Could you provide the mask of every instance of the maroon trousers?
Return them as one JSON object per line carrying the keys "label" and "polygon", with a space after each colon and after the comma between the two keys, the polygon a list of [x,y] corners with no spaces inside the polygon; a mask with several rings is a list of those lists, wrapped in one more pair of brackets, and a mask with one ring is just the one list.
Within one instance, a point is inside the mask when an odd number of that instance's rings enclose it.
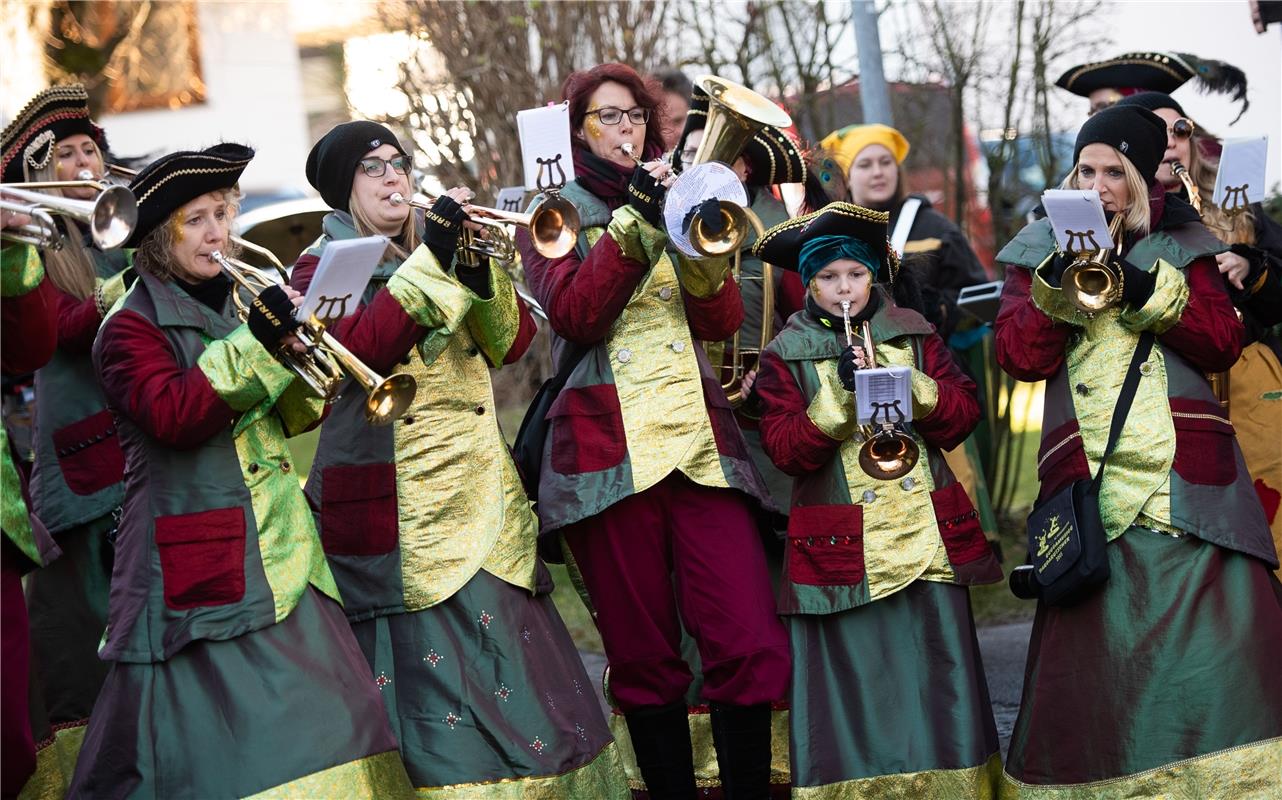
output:
{"label": "maroon trousers", "polygon": [[5,798],[16,797],[36,768],[36,749],[30,722],[28,688],[29,683],[30,637],[26,606],[21,583],[21,575],[9,542],[5,540],[0,552],[0,658],[3,662],[0,683],[0,761],[0,796]]}
{"label": "maroon trousers", "polygon": [[791,665],[787,635],[776,614],[764,554],[749,499],[738,491],[703,487],[674,472],[652,488],[626,498],[597,515],[564,528],[563,532],[595,610],[610,667],[610,690],[623,712],[680,702],[692,681],[692,672],[679,653],[682,623],[698,646],[702,662],[704,699],[726,705],[750,705],[782,699],[786,693]]}

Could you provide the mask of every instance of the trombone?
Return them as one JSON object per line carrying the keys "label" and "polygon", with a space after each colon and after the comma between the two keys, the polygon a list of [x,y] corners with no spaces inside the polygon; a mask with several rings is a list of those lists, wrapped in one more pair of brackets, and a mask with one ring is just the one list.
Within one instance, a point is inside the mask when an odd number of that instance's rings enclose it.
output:
{"label": "trombone", "polygon": [[[863,442],[858,452],[858,464],[867,475],[877,480],[893,480],[904,476],[914,468],[920,458],[920,449],[915,440],[888,417],[890,411],[886,411],[881,423],[876,423],[875,416],[870,425],[862,426]],[[866,365],[866,369],[876,369],[875,350],[869,320],[862,323],[861,333]],[[850,301],[841,301],[847,346],[855,347],[850,317]]]}
{"label": "trombone", "polygon": [[[0,209],[29,216],[32,222],[21,227],[3,230],[2,239],[57,250],[63,246],[64,238],[53,217],[62,216],[87,224],[94,243],[102,250],[117,248],[127,241],[137,223],[137,205],[134,195],[127,187],[111,186],[92,180],[75,180],[0,184]],[[48,193],[47,191],[64,188],[92,188],[99,192],[94,200],[81,200]]]}
{"label": "trombone", "polygon": [[[389,424],[403,415],[413,402],[417,388],[415,379],[411,375],[400,373],[384,378],[361,361],[326,330],[323,322],[313,315],[303,322],[296,332],[308,349],[305,354],[283,349],[277,352],[277,357],[306,384],[313,393],[329,404],[337,400],[343,383],[348,375],[358,383],[366,394],[365,418],[371,425],[380,426]],[[237,286],[255,296],[270,286],[280,285],[249,264],[214,251],[210,256]],[[249,317],[250,306],[237,290],[231,294],[239,317],[243,321]]]}
{"label": "trombone", "polygon": [[[505,226],[514,225],[528,229],[535,249],[544,258],[555,259],[567,255],[575,246],[581,225],[580,215],[572,203],[551,192],[532,213],[525,214],[469,204],[464,205],[469,221],[486,228],[483,237],[465,227],[459,240],[458,251],[460,260],[470,266],[478,266],[480,258],[492,258],[502,262],[510,262],[515,259],[516,247]],[[408,199],[397,191],[388,198],[393,205],[407,204],[412,208],[428,211],[437,198],[420,196]]]}

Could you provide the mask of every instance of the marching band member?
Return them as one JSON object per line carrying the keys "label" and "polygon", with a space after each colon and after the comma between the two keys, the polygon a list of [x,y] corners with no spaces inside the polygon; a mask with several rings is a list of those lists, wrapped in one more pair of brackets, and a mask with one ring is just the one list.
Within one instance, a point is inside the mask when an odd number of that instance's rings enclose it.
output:
{"label": "marching band member", "polygon": [[474,267],[454,258],[471,192],[456,187],[426,212],[422,232],[409,204],[392,202],[394,192],[410,197],[410,157],[387,127],[359,120],[337,126],[318,141],[307,159],[307,178],[333,210],[323,221],[323,235],[295,264],[293,284],[305,291],[329,242],[382,233],[391,243],[355,314],[334,327],[335,336],[381,374],[405,365],[419,386],[408,413],[390,426],[373,427],[363,418],[364,394],[353,388],[345,393],[324,425],[306,489],[357,640],[372,670],[413,784],[422,795],[483,793],[501,781],[509,792],[559,798],[624,798],[628,792],[609,731],[569,633],[552,604],[550,576],[536,555],[537,522],[499,427],[489,369],[519,360],[537,333],[533,319],[501,265],[488,259]]}
{"label": "marching band member", "polygon": [[[0,690],[0,795],[15,798],[37,769],[37,747],[29,708],[30,630],[22,586],[22,574],[56,560],[60,550],[41,524],[28,513],[24,476],[16,465],[6,426],[0,426],[0,569]],[[0,252],[0,370],[6,375],[21,375],[40,368],[54,355],[57,339],[57,296],[34,247],[6,242]],[[25,226],[30,218],[7,211],[0,211],[0,223],[4,228]]]}
{"label": "marching band member", "polygon": [[1200,58],[1191,54],[1169,52],[1129,52],[1109,59],[1078,65],[1067,70],[1056,80],[1055,85],[1071,93],[1087,99],[1089,104],[1088,116],[1093,115],[1126,97],[1144,91],[1154,91],[1169,94],[1194,79],[1200,92],[1232,94],[1232,100],[1242,102],[1239,118],[1248,108],[1246,76],[1241,70],[1225,62]]}
{"label": "marching band member", "polygon": [[[789,700],[793,796],[874,796],[991,797],[1000,764],[999,747],[966,586],[1000,580],[1002,575],[966,494],[941,456],[971,433],[980,415],[974,384],[956,365],[944,342],[918,312],[896,306],[884,282],[906,279],[885,239],[888,214],[841,202],[767,230],[753,250],[764,260],[798,272],[810,291],[805,310],[795,313],[764,354],[756,385],[763,406],[762,441],[769,456],[794,479],[779,607],[790,633],[795,668]],[[847,346],[843,302],[854,326],[869,322],[878,364],[911,366],[913,405],[912,436],[923,456],[904,478],[888,482],[869,476],[858,465],[860,436],[853,393],[855,368],[868,367],[862,347]]]}
{"label": "marching band member", "polygon": [[[97,657],[97,648],[105,626],[113,552],[109,540],[123,495],[124,457],[111,415],[93,369],[90,351],[103,316],[125,290],[127,257],[123,250],[103,251],[93,246],[79,222],[58,216],[64,228],[62,246],[39,251],[58,298],[57,348],[51,361],[35,373],[34,464],[31,485],[33,511],[59,542],[62,558],[27,578],[27,602],[31,625],[34,662],[40,675],[43,703],[60,748],[70,751],[46,757],[47,769],[56,772],[58,763],[74,764],[76,745],[107,672],[107,664]],[[84,171],[99,181],[104,174],[105,134],[90,120],[86,88],[78,84],[47,88],[30,101],[3,133],[3,181],[78,181]],[[89,187],[47,190],[81,200],[94,200],[97,190]]]}
{"label": "marching band member", "polygon": [[94,346],[94,361],[126,454],[126,491],[116,548],[108,624],[100,656],[113,663],[88,726],[69,796],[225,798],[259,795],[342,798],[409,797],[413,795],[370,673],[341,610],[338,592],[285,446],[287,438],[318,422],[323,406],[272,353],[285,346],[296,358],[304,347],[291,333],[297,293],[275,286],[260,293],[241,324],[230,296],[232,285],[210,254],[227,251],[239,180],[254,151],[229,142],[199,152],[172,153],[150,164],[130,184],[138,202],[138,224],[130,240],[140,277],[120,307],[104,322]]}
{"label": "marching band member", "polygon": [[1075,143],[1074,168],[1064,187],[1098,190],[1106,213],[1123,216],[1121,256],[1108,255],[1122,283],[1121,303],[1088,319],[1056,289],[1071,257],[1058,253],[1049,220],[1030,223],[998,256],[1008,267],[996,329],[997,358],[1005,371],[1022,380],[1047,380],[1039,470],[1042,500],[1097,471],[1129,362],[1152,334],[1152,352],[1138,368],[1138,388],[1102,479],[1098,509],[1108,538],[1109,579],[1073,605],[1037,604],[1020,711],[1005,768],[1003,796],[1057,797],[1099,792],[1121,795],[1273,796],[1282,788],[1276,764],[1282,749],[1282,686],[1276,662],[1282,647],[1282,604],[1271,569],[1278,559],[1231,428],[1202,373],[1226,369],[1240,356],[1242,331],[1213,257],[1225,249],[1201,223],[1193,209],[1154,180],[1166,148],[1166,124],[1143,107],[1119,106],[1096,113],[1082,128]]}
{"label": "marching band member", "polygon": [[[527,281],[560,339],[559,356],[578,349],[568,381],[546,416],[550,423],[538,486],[542,535],[553,537],[587,590],[610,664],[609,691],[623,713],[644,782],[652,798],[694,798],[696,787],[685,696],[693,675],[679,651],[682,623],[698,645],[722,786],[729,798],[766,796],[770,765],[770,703],[783,697],[791,664],[784,632],[774,613],[756,517],[757,505],[770,504],[723,391],[697,341],[727,339],[742,323],[742,303],[725,258],[695,261],[670,253],[660,211],[671,168],[662,162],[657,90],[629,67],[615,62],[570,74],[561,91],[569,105],[575,178],[561,193],[577,207],[584,224],[576,250],[555,261],[539,256],[525,233],[517,234]],[[621,147],[627,142],[649,162],[637,167]]]}
{"label": "marching band member", "polygon": [[1272,220],[1257,202],[1235,216],[1229,216],[1213,202],[1217,165],[1206,153],[1219,150],[1218,140],[1188,118],[1180,104],[1167,94],[1146,91],[1123,99],[1119,105],[1136,105],[1154,111],[1167,125],[1167,147],[1156,177],[1167,191],[1191,201],[1182,179],[1171,169],[1174,162],[1182,164],[1198,198],[1203,223],[1231,249],[1215,255],[1220,272],[1225,277],[1230,298],[1242,315],[1247,335],[1242,354],[1228,374],[1228,410],[1248,469],[1269,520],[1275,545],[1282,551],[1282,513],[1278,513],[1282,495],[1282,365],[1282,342],[1270,329],[1282,321],[1282,227]]}

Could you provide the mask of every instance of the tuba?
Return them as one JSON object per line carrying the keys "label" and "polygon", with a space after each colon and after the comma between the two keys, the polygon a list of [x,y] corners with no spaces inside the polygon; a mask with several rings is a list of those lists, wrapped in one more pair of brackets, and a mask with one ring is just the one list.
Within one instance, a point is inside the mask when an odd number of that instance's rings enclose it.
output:
{"label": "tuba", "polygon": [[[535,250],[545,258],[554,259],[567,255],[575,246],[581,225],[579,213],[572,203],[553,192],[548,192],[544,201],[531,213],[525,214],[469,204],[464,205],[469,221],[482,226],[485,230],[485,236],[477,236],[475,232],[465,227],[461,233],[457,250],[460,260],[470,266],[478,266],[481,258],[491,258],[506,263],[513,261],[516,254],[515,243],[505,227],[511,225],[526,228],[530,233]],[[436,198],[420,196],[409,199],[397,191],[388,198],[393,205],[407,204],[411,207],[428,211]]]}
{"label": "tuba", "polygon": [[[731,274],[736,282],[742,287],[745,281],[761,281],[761,310],[759,336],[757,342],[741,343],[741,331],[736,330],[731,340],[730,351],[724,359],[722,387],[732,408],[738,408],[745,400],[741,387],[743,377],[750,370],[749,359],[756,363],[774,336],[774,312],[775,306],[773,272],[773,266],[763,260],[760,277],[746,276],[742,273],[742,250],[736,250],[732,258]],[[758,238],[764,233],[764,226],[760,219],[751,209],[740,209]]]}
{"label": "tuba", "polygon": [[[57,250],[63,246],[63,235],[52,217],[59,216],[71,218],[87,225],[95,244],[102,250],[117,248],[127,241],[137,222],[137,205],[134,195],[127,187],[111,186],[92,180],[0,184],[0,207],[7,211],[29,215],[33,222],[19,228],[5,230],[2,239]],[[95,188],[99,194],[94,200],[80,200],[46,192],[63,188]]]}
{"label": "tuba", "polygon": [[[914,468],[920,458],[920,449],[915,439],[890,420],[888,410],[879,424],[874,417],[871,424],[863,426],[862,432],[864,440],[858,452],[858,464],[867,475],[877,480],[893,480],[904,476]],[[867,370],[876,368],[875,347],[869,322],[865,320],[862,325],[861,333]],[[848,346],[855,346],[849,311],[850,301],[842,301],[843,322]]]}
{"label": "tuba", "polygon": [[[1101,247],[1095,254],[1085,250],[1074,252],[1075,260],[1065,269],[1061,281],[1061,290],[1067,299],[1089,319],[1120,302],[1122,291],[1122,277],[1108,261],[1108,250]],[[1110,236],[1114,242],[1114,252],[1121,253],[1122,213],[1115,214],[1108,228]]]}
{"label": "tuba", "polygon": [[[276,354],[283,364],[297,375],[315,395],[330,403],[337,399],[342,385],[348,375],[358,383],[368,396],[365,406],[365,418],[371,425],[380,426],[389,424],[404,414],[414,399],[417,387],[413,377],[406,374],[397,374],[384,378],[362,362],[325,329],[325,324],[313,315],[297,329],[297,335],[309,347],[305,354],[283,349]],[[238,290],[244,290],[255,296],[276,283],[245,262],[225,256],[217,250],[210,256],[238,287],[231,295],[241,321],[248,319],[250,306]]]}

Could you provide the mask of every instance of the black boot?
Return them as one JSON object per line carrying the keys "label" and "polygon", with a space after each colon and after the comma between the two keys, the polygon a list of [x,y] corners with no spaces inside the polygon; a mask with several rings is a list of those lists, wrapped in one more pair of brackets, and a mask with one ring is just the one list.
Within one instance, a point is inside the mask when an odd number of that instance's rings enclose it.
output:
{"label": "black boot", "polygon": [[647,786],[649,797],[653,800],[696,800],[696,790],[692,750],[685,702],[680,702],[663,706],[651,707],[628,713],[625,717],[640,772]]}
{"label": "black boot", "polygon": [[766,703],[749,706],[720,705],[713,703],[711,707],[711,724],[718,761],[721,784],[726,800],[766,800],[769,796],[771,755],[771,730],[770,705]]}

